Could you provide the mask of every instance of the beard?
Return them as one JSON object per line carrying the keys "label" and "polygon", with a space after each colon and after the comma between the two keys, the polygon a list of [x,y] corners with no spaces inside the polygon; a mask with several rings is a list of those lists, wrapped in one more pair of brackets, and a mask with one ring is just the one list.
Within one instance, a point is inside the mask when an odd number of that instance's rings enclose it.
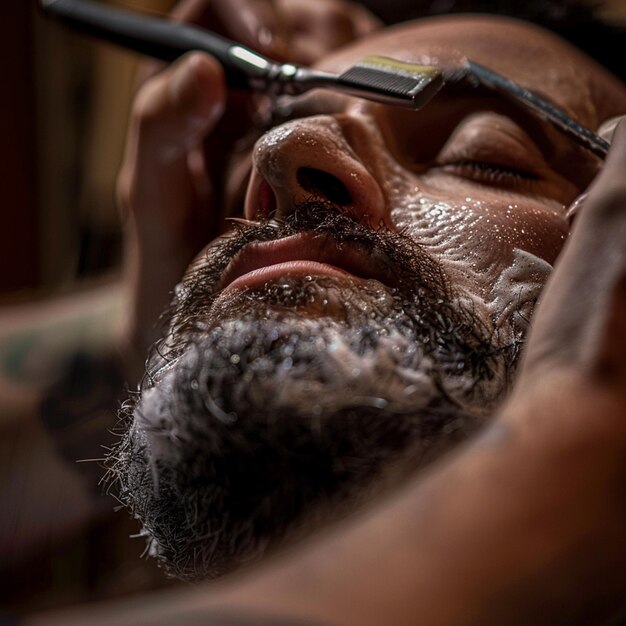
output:
{"label": "beard", "polygon": [[[190,580],[211,578],[253,561],[280,542],[304,534],[322,522],[344,514],[392,476],[422,466],[474,432],[494,408],[508,386],[518,351],[517,344],[503,346],[465,298],[450,287],[443,269],[415,241],[400,233],[372,230],[330,204],[314,202],[301,206],[283,222],[236,227],[236,232],[213,247],[178,286],[169,315],[169,331],[155,349],[139,393],[132,396],[122,409],[123,435],[108,459],[109,479],[122,501],[141,522],[152,553],[172,576]],[[247,243],[273,240],[308,231],[333,238],[338,246],[351,245],[381,263],[397,277],[394,287],[350,278],[310,277],[286,278],[266,284],[263,288],[219,291],[219,280],[230,261]]]}

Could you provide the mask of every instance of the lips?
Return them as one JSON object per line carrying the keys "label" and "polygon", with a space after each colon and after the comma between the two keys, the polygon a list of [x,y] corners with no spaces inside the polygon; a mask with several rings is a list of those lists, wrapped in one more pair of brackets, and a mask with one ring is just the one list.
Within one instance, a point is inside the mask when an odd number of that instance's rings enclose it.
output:
{"label": "lips", "polygon": [[259,287],[267,283],[287,277],[312,276],[325,276],[363,280],[374,279],[390,286],[395,283],[392,272],[382,260],[366,252],[359,246],[348,242],[339,244],[330,235],[311,233],[302,233],[273,241],[250,243],[237,253],[224,272],[219,288],[237,289]]}

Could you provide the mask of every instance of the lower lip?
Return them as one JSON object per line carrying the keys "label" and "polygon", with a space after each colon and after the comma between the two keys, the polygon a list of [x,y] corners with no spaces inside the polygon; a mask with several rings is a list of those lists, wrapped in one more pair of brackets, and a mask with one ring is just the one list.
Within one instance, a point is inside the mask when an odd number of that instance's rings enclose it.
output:
{"label": "lower lip", "polygon": [[354,275],[328,264],[310,261],[289,261],[257,269],[249,272],[237,278],[227,285],[226,289],[258,288],[269,282],[275,282],[281,279],[293,277],[312,276],[325,276],[356,279]]}

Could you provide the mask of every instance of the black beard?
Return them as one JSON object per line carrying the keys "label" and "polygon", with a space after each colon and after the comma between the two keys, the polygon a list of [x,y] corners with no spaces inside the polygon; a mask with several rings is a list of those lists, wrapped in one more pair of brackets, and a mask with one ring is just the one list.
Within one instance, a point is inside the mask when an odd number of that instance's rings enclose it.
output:
{"label": "black beard", "polygon": [[[123,412],[126,429],[119,447],[109,456],[109,477],[119,490],[119,497],[142,522],[153,553],[170,574],[187,580],[213,577],[255,559],[288,535],[306,531],[308,517],[335,516],[384,475],[383,471],[404,457],[412,468],[430,461],[475,430],[506,389],[517,352],[515,346],[502,347],[470,307],[448,287],[443,269],[412,240],[402,234],[367,228],[334,207],[318,202],[301,207],[283,223],[240,228],[236,236],[225,239],[182,283],[173,302],[168,336],[156,349],[140,394],[128,401]],[[281,238],[304,231],[331,234],[339,244],[351,242],[388,263],[399,283],[395,289],[334,278],[286,279],[260,290],[235,292],[225,305],[217,306],[216,284],[229,261],[247,243]],[[297,308],[314,306],[330,299],[342,303],[341,316],[304,318]]]}

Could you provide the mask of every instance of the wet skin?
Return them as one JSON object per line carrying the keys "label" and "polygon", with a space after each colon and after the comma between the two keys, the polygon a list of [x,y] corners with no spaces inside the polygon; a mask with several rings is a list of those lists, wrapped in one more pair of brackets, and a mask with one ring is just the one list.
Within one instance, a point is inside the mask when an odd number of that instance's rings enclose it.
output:
{"label": "wet skin", "polygon": [[[142,373],[145,351],[158,336],[151,329],[191,260],[219,233],[228,229],[223,216],[242,216],[245,195],[246,217],[262,216],[274,207],[283,216],[320,189],[302,186],[301,168],[312,168],[338,180],[350,197],[344,207],[375,228],[380,224],[403,229],[440,258],[462,292],[484,303],[491,312],[517,306],[510,299],[511,275],[529,274],[522,266],[532,264],[528,302],[535,298],[550,266],[558,254],[569,231],[566,207],[585,189],[600,165],[597,159],[540,122],[495,98],[478,93],[449,93],[444,89],[423,111],[411,112],[319,91],[296,100],[292,114],[299,118],[278,126],[259,141],[255,150],[239,150],[229,161],[228,175],[207,182],[200,149],[204,142],[205,159],[223,162],[234,147],[222,144],[222,128],[234,122],[225,110],[226,91],[220,66],[206,55],[196,54],[182,60],[147,83],[136,99],[126,155],[119,180],[118,195],[123,210],[130,216],[129,231],[129,287],[132,292],[132,315],[127,333],[137,377]],[[341,70],[369,54],[381,54],[407,61],[444,64],[465,55],[543,94],[591,130],[626,109],[625,87],[588,58],[559,39],[529,25],[505,19],[485,16],[423,20],[372,33],[320,60],[319,68]],[[515,248],[535,256],[521,260]],[[214,198],[211,188],[224,191]]]}
{"label": "wet skin", "polygon": [[[553,264],[570,230],[567,207],[585,189],[601,165],[599,160],[542,122],[496,96],[477,91],[452,92],[444,90],[420,112],[407,111],[322,91],[314,92],[284,107],[294,119],[274,127],[256,143],[245,203],[245,218],[284,217],[313,194],[332,197],[334,188],[343,188],[343,207],[374,228],[381,226],[404,231],[438,257],[461,291],[492,305],[511,284],[497,280],[516,260],[516,250],[526,251],[525,270],[534,282],[547,268],[540,260]],[[465,57],[478,61],[544,95],[584,125],[594,128],[624,107],[625,90],[602,69],[563,42],[531,26],[509,20],[482,18],[434,19],[403,25],[370,36],[317,63],[323,69],[340,72],[368,54],[382,54],[405,61],[447,66]],[[226,188],[239,189],[249,156],[244,155],[234,169],[237,174]],[[310,179],[305,176],[312,169],[333,177]],[[231,211],[238,209],[239,198],[231,203]]]}

